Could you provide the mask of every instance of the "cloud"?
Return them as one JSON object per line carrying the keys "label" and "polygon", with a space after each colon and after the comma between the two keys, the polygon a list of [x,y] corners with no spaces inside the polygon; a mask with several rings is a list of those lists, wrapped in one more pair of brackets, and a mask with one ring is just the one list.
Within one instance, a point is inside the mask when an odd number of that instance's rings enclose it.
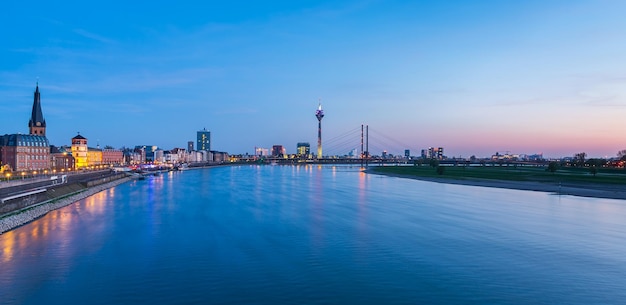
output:
{"label": "cloud", "polygon": [[81,36],[106,44],[115,44],[118,42],[116,41],[99,35],[94,33],[92,33],[83,29],[74,29],[73,32]]}

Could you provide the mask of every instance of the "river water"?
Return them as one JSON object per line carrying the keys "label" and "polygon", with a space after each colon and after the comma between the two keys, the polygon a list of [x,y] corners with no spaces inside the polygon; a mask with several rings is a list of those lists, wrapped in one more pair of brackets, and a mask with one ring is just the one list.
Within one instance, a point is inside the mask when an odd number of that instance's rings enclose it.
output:
{"label": "river water", "polygon": [[547,193],[443,184],[360,173],[358,167],[304,166],[237,166],[173,172],[123,184],[51,213],[35,221],[0,236],[0,304],[469,304],[614,304],[626,301],[626,201],[552,195]]}

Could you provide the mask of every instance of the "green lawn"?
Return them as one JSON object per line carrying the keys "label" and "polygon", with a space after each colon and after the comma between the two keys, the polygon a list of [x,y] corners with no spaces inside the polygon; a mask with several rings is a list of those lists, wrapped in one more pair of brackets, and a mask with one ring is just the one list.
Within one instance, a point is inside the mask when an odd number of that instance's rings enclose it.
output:
{"label": "green lawn", "polygon": [[617,185],[622,184],[626,185],[626,170],[607,170],[599,169],[597,175],[593,177],[588,168],[562,168],[553,173],[547,171],[545,167],[483,166],[464,167],[462,166],[446,166],[443,174],[439,175],[434,167],[424,166],[394,166],[372,167],[373,172],[422,177],[443,178],[464,180],[462,179],[483,179],[513,181],[525,181],[549,183],[580,184],[608,184]]}

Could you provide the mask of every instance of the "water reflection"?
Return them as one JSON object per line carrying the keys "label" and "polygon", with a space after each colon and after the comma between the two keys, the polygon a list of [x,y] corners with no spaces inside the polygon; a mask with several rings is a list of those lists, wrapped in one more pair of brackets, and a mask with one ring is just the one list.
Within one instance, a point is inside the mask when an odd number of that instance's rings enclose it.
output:
{"label": "water reflection", "polygon": [[626,297],[626,247],[622,242],[626,237],[626,206],[622,201],[556,196],[540,193],[461,186],[368,175],[355,167],[300,165],[294,166],[239,166],[187,171],[128,183],[95,195],[0,236],[0,299],[8,304],[57,302],[62,303],[217,303],[238,304],[261,303],[350,303],[368,304],[413,303],[542,303],[583,304],[612,303]]}
{"label": "water reflection", "polygon": [[100,192],[86,198],[63,208],[51,211],[42,217],[15,229],[0,235],[0,248],[2,248],[2,256],[0,260],[5,263],[10,263],[15,257],[15,253],[20,253],[25,254],[24,251],[28,249],[37,248],[37,244],[48,242],[51,233],[60,245],[59,249],[65,248],[66,243],[72,240],[72,236],[77,233],[73,230],[78,220],[77,215],[88,215],[92,218],[96,218],[107,212],[107,203],[113,199],[115,192],[115,188],[110,189]]}

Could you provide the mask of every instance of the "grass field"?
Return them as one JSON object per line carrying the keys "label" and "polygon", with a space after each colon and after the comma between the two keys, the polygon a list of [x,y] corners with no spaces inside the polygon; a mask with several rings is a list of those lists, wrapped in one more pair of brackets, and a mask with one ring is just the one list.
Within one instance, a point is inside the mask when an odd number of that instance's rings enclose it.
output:
{"label": "grass field", "polygon": [[464,180],[473,180],[482,179],[508,181],[522,181],[560,184],[585,185],[597,184],[612,185],[626,185],[626,170],[620,169],[599,169],[595,176],[591,174],[589,168],[562,168],[553,173],[546,170],[546,167],[508,166],[474,166],[470,167],[456,166],[445,166],[445,169],[441,175],[438,174],[436,168],[425,166],[388,166],[374,167],[370,168],[374,173],[401,175],[416,177],[441,178]]}

